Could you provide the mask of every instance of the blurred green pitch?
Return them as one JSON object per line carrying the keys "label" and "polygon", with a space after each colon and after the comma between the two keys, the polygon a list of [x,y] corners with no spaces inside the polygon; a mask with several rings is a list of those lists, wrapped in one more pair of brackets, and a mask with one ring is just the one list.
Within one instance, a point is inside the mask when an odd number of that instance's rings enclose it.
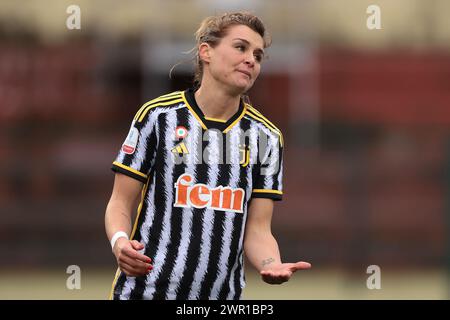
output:
{"label": "blurred green pitch", "polygon": [[[350,275],[338,270],[312,270],[296,273],[290,282],[277,286],[272,286],[264,283],[259,279],[259,275],[253,272],[247,272],[247,285],[244,291],[244,299],[273,299],[302,300],[324,299],[328,300],[341,299],[345,300],[350,299],[414,299],[449,299],[448,279],[444,270],[408,271],[382,271],[381,284],[381,290],[369,290],[366,286],[367,274]],[[24,270],[20,272],[16,270],[0,270],[0,300],[33,300],[37,299],[50,300],[106,300],[109,295],[114,274],[114,269],[109,270],[89,268],[85,269],[81,268],[81,290],[69,290],[66,286],[66,281],[70,275],[65,273],[65,270],[34,270],[30,271]]]}

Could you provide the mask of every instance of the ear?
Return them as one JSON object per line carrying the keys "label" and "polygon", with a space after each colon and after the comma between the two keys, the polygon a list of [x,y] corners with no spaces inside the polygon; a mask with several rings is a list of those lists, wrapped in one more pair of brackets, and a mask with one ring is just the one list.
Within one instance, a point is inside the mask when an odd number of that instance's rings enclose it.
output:
{"label": "ear", "polygon": [[210,63],[211,53],[211,47],[208,43],[204,42],[200,44],[198,50],[200,60],[206,62]]}

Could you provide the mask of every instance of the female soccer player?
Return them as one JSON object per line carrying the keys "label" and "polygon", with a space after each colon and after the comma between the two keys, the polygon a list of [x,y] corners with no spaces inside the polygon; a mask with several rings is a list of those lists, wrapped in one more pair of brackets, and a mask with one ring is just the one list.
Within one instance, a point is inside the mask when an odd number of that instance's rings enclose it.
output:
{"label": "female soccer player", "polygon": [[[243,253],[260,273],[264,281],[271,284],[280,284],[288,280],[296,270],[311,268],[307,262],[285,263],[281,261],[278,245],[270,230],[274,200],[282,199],[282,162],[283,138],[279,129],[253,107],[244,101],[243,96],[252,86],[259,74],[265,50],[270,44],[263,24],[259,18],[247,13],[239,12],[206,18],[196,32],[197,66],[194,88],[164,95],[146,103],[136,113],[129,132],[112,168],[116,172],[112,195],[106,210],[105,221],[106,231],[119,267],[114,280],[111,299],[240,299],[245,284]],[[130,218],[137,207],[137,217],[132,229]]]}

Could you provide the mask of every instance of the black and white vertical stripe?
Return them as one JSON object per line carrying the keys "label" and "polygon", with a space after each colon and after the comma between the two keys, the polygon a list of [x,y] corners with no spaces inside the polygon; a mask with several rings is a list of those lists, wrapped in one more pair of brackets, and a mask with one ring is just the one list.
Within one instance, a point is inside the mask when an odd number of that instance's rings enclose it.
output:
{"label": "black and white vertical stripe", "polygon": [[[181,279],[186,267],[190,262],[188,255],[188,250],[192,234],[193,222],[194,222],[193,211],[187,208],[182,208],[181,217],[181,236],[179,244],[176,249],[175,258],[169,278],[169,282],[166,295],[166,299],[173,300],[177,298],[177,293],[179,289]],[[189,154],[185,156],[185,172],[195,177],[197,173],[195,164],[200,162],[200,153],[193,151],[198,149],[198,144],[201,143],[202,132],[201,128],[197,123],[195,118],[190,113],[185,116],[189,119],[187,128],[189,133],[190,139],[186,139],[186,146],[189,151]],[[189,110],[185,109],[183,110],[187,112]]]}
{"label": "black and white vertical stripe", "polygon": [[[209,256],[213,245],[218,245],[211,240],[213,234],[213,229],[215,217],[215,211],[211,209],[205,208],[203,211],[203,215],[201,241],[200,255],[197,267],[194,274],[194,277],[189,294],[188,299],[191,300],[200,298],[200,293],[204,278],[208,270],[208,262],[211,260]],[[221,133],[216,130],[208,130],[206,134],[208,138],[207,155],[204,159],[208,168],[207,173],[206,184],[210,186],[216,186],[219,174],[219,165],[218,165],[220,157],[219,150],[222,150],[221,141]]]}
{"label": "black and white vertical stripe", "polygon": [[160,275],[167,257],[168,247],[171,240],[170,238],[172,225],[171,224],[171,218],[174,200],[173,186],[175,182],[172,174],[174,170],[175,162],[170,158],[172,155],[170,152],[176,143],[174,139],[174,129],[177,125],[177,114],[176,109],[172,109],[172,110],[164,114],[164,128],[165,132],[164,137],[164,144],[168,152],[164,153],[165,158],[160,160],[164,163],[163,173],[161,172],[163,183],[162,187],[163,191],[161,195],[164,198],[163,211],[159,213],[163,215],[160,227],[161,236],[160,234],[159,241],[158,246],[156,251],[152,257],[153,261],[153,270],[149,273],[145,282],[146,286],[143,296],[144,299],[153,299],[156,287],[154,284]]}

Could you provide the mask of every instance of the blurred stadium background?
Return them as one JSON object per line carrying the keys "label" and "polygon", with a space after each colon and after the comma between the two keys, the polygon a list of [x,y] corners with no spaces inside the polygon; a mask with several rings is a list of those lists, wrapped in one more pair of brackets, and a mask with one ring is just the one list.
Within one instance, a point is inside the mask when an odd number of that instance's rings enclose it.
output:
{"label": "blurred stadium background", "polygon": [[[177,66],[171,80],[167,74],[175,63],[190,58],[183,54],[194,46],[194,33],[202,18],[212,14],[241,9],[251,10],[265,21],[273,37],[273,44],[259,80],[249,94],[254,105],[283,130],[286,142],[285,159],[285,200],[277,204],[273,222],[273,231],[279,241],[284,261],[306,260],[313,264],[313,270],[297,273],[291,282],[275,287],[263,284],[249,268],[246,299],[450,299],[450,98],[450,2],[446,0],[348,0],[284,1],[142,0],[118,1],[0,0],[0,299],[107,299],[116,267],[104,230],[104,211],[112,189],[113,177],[110,166],[127,132],[133,115],[142,103],[169,91],[189,87],[192,69],[189,63]],[[81,10],[81,30],[69,30],[66,26],[67,6],[77,4]],[[371,3],[381,7],[381,30],[368,30],[366,9]],[[377,264],[381,269],[381,290],[368,290],[366,268]],[[67,290],[68,265],[78,265],[81,269],[81,290]]]}

